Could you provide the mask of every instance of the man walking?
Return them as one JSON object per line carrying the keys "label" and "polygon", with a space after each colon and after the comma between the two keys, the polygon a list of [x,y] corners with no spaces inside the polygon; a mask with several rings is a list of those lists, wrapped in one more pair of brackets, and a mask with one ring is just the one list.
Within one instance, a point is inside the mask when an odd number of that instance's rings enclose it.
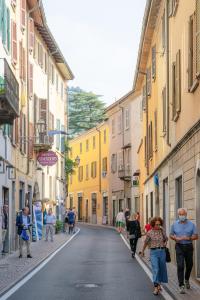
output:
{"label": "man walking", "polygon": [[69,230],[69,234],[73,233],[74,226],[75,220],[75,214],[72,210],[71,207],[68,213],[68,220]]}
{"label": "man walking", "polygon": [[27,251],[27,258],[32,258],[30,251],[30,236],[31,236],[30,232],[31,220],[29,214],[29,209],[30,208],[27,207],[23,208],[21,213],[17,216],[16,221],[16,226],[18,227],[18,231],[17,232],[19,236],[19,258],[22,258],[23,254],[23,244],[25,243]]}
{"label": "man walking", "polygon": [[187,210],[184,208],[178,208],[178,220],[173,223],[170,234],[170,238],[176,242],[175,248],[176,252],[177,270],[178,279],[179,283],[180,293],[183,294],[185,293],[185,287],[190,290],[190,285],[189,280],[193,265],[193,246],[192,241],[197,240],[198,238],[196,227],[191,221],[187,219]]}
{"label": "man walking", "polygon": [[52,208],[51,207],[48,211],[48,214],[46,216],[46,241],[48,241],[48,236],[50,231],[51,242],[53,242],[53,233],[54,229],[53,227],[55,223],[56,218],[55,217],[52,212]]}

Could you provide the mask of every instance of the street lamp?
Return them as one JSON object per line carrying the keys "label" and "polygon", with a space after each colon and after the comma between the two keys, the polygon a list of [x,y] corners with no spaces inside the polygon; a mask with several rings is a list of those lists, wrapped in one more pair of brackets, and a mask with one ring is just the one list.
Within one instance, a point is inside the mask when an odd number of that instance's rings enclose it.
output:
{"label": "street lamp", "polygon": [[80,157],[77,155],[76,159],[75,157],[75,162],[78,167],[80,163]]}

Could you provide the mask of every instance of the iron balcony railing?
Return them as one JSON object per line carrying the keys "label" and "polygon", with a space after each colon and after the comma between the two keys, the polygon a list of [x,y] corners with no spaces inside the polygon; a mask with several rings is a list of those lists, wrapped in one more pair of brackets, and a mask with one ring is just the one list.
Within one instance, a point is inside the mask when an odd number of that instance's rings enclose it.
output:
{"label": "iron balcony railing", "polygon": [[12,120],[19,116],[19,85],[6,59],[4,58],[5,59],[0,59],[0,114],[2,118],[6,120],[6,117]]}
{"label": "iron balcony railing", "polygon": [[121,179],[126,181],[130,181],[131,179],[131,171],[130,167],[127,166],[127,167],[123,165],[122,165],[118,167],[118,177]]}

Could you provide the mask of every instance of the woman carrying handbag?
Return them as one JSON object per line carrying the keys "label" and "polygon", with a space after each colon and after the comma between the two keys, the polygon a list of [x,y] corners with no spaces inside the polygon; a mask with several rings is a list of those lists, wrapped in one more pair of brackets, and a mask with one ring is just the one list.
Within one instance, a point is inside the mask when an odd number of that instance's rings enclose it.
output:
{"label": "woman carrying handbag", "polygon": [[141,229],[139,221],[137,219],[137,215],[138,214],[134,213],[131,218],[131,219],[128,220],[127,225],[128,236],[130,243],[132,254],[133,259],[135,256],[136,250],[138,239],[139,238],[141,237]]}
{"label": "woman carrying handbag", "polygon": [[150,249],[150,259],[151,261],[153,278],[154,288],[153,294],[158,295],[161,290],[161,283],[167,283],[168,281],[167,269],[166,264],[166,246],[168,239],[162,227],[163,223],[163,220],[159,217],[154,217],[151,221],[151,225],[152,229],[151,230],[147,232],[146,239],[145,239],[141,255],[144,256],[144,252],[147,245]]}

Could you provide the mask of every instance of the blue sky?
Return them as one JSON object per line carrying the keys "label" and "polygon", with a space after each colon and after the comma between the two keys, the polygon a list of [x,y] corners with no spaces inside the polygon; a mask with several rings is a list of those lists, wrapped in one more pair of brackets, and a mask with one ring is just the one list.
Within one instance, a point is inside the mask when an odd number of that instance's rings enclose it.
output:
{"label": "blue sky", "polygon": [[103,95],[103,100],[108,104],[110,104],[128,92],[132,87],[142,23],[146,0],[59,0],[55,1],[51,0],[43,0],[47,22],[67,61],[76,78],[68,84],[71,86],[78,86],[87,91],[92,91],[97,94]]}

